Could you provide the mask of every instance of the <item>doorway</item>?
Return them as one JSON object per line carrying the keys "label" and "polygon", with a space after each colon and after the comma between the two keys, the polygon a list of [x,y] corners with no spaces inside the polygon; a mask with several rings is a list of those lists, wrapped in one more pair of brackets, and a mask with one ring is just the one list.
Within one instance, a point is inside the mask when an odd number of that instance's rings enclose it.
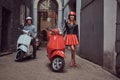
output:
{"label": "doorway", "polygon": [[1,32],[1,50],[0,51],[2,52],[6,52],[8,49],[8,28],[10,25],[10,16],[11,12],[7,9],[3,7],[2,10],[2,19]]}
{"label": "doorway", "polygon": [[38,34],[39,32],[38,36],[41,35],[41,36],[40,40],[41,38],[43,42],[47,41],[48,40],[47,35],[47,31],[48,33],[49,28],[55,27],[57,24],[58,18],[57,20],[58,14],[58,5],[56,1],[57,0],[40,0],[38,4],[38,21],[37,19],[38,23]]}

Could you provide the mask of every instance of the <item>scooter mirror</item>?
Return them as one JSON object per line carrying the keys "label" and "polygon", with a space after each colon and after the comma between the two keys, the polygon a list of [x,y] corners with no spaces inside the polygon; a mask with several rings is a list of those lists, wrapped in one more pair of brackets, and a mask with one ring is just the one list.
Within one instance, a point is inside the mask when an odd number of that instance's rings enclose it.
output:
{"label": "scooter mirror", "polygon": [[18,26],[18,30],[21,30],[20,26],[19,28]]}
{"label": "scooter mirror", "polygon": [[61,31],[59,31],[59,34],[62,35],[64,33]]}
{"label": "scooter mirror", "polygon": [[21,31],[24,30],[20,27],[16,28]]}
{"label": "scooter mirror", "polygon": [[62,29],[58,28],[59,34],[62,35],[63,33]]}
{"label": "scooter mirror", "polygon": [[54,35],[55,35],[55,32],[53,30],[51,34]]}

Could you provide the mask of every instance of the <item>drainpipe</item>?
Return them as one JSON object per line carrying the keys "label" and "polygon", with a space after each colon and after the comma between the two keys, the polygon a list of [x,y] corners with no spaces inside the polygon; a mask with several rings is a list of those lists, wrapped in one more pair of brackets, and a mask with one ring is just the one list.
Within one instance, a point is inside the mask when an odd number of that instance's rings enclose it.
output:
{"label": "drainpipe", "polygon": [[58,28],[61,28],[62,20],[62,4],[61,0],[56,0],[58,4],[58,24],[57,22]]}
{"label": "drainpipe", "polygon": [[[65,9],[68,4],[70,1],[71,0],[67,0],[69,1],[64,5],[64,3],[63,4],[63,9]],[[63,0],[63,2],[65,1]]]}
{"label": "drainpipe", "polygon": [[33,8],[34,10],[34,0],[32,0],[31,3],[32,6],[31,11],[31,16],[33,19],[34,22],[33,14],[34,16]]}
{"label": "drainpipe", "polygon": [[62,26],[63,28],[64,20],[64,7],[63,9],[64,5],[64,0],[62,0]]}
{"label": "drainpipe", "polygon": [[32,0],[34,1],[33,4],[34,2],[33,7],[33,15],[34,21],[33,22],[36,27],[37,25],[37,18],[38,20],[37,13],[38,15],[37,10],[37,5],[39,1],[40,0]]}
{"label": "drainpipe", "polygon": [[69,4],[70,0],[68,0],[66,4],[64,6],[64,0],[63,0],[62,4],[63,2],[62,9],[62,15],[63,13],[62,18],[62,27],[64,24],[64,11],[68,4]]}
{"label": "drainpipe", "polygon": [[77,17],[76,18],[78,26],[78,32],[79,42],[80,40],[80,29],[81,31],[80,26],[80,20],[81,16],[80,18],[81,8],[81,0],[76,0],[76,13]]}

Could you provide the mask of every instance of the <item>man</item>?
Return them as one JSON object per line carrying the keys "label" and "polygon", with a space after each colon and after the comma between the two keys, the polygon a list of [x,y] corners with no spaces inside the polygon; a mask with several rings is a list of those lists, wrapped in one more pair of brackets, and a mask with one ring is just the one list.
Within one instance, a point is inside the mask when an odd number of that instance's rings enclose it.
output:
{"label": "man", "polygon": [[31,17],[27,17],[26,20],[26,27],[25,25],[24,30],[29,30],[31,35],[33,38],[32,42],[31,43],[33,46],[33,59],[37,58],[36,57],[36,49],[35,40],[37,33],[37,27],[33,25],[32,24],[32,18]]}

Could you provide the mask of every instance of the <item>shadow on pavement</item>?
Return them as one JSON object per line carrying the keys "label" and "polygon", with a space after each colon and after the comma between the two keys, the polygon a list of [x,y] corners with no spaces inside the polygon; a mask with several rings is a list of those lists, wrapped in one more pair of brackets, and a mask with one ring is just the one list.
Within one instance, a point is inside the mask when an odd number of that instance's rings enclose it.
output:
{"label": "shadow on pavement", "polygon": [[32,60],[36,60],[31,57],[25,57],[27,58],[22,59],[24,60],[18,61],[15,60],[15,62],[27,62]]}

